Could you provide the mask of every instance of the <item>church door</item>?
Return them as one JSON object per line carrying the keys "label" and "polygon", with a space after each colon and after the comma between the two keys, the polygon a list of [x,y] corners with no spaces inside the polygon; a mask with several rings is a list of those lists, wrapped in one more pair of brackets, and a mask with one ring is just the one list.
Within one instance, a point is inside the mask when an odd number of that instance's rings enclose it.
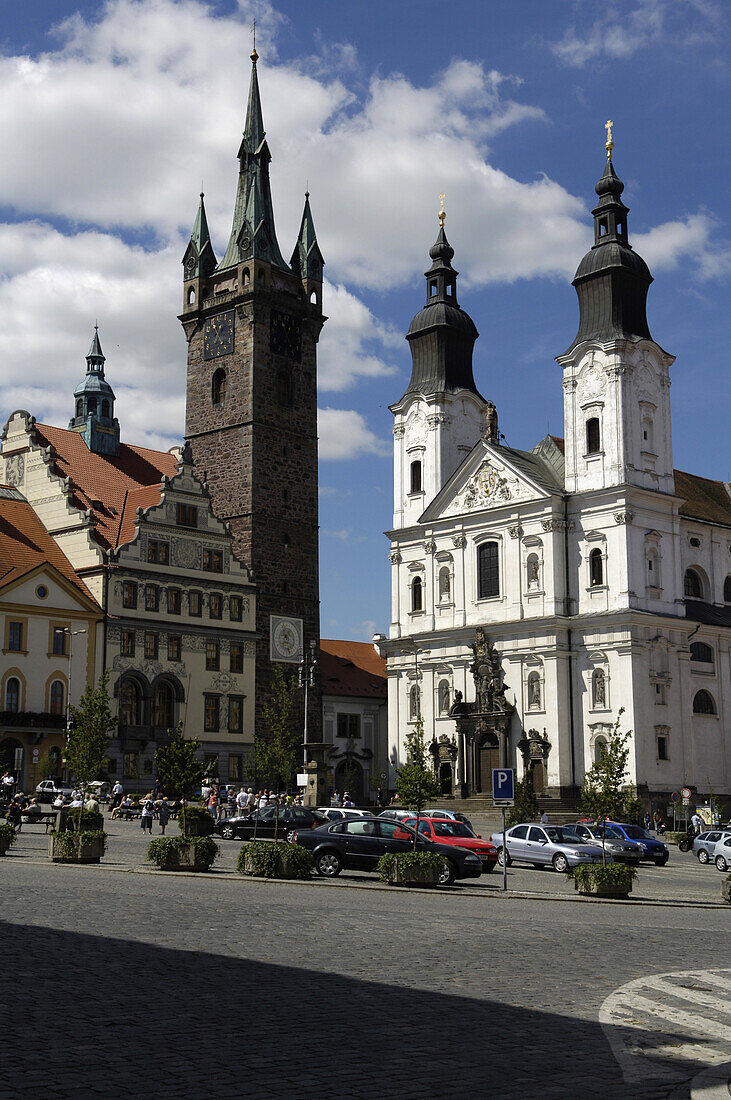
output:
{"label": "church door", "polygon": [[439,773],[440,791],[443,796],[451,796],[453,792],[452,764],[444,762],[440,765]]}
{"label": "church door", "polygon": [[479,756],[480,769],[479,778],[479,791],[484,794],[491,794],[492,790],[492,770],[500,766],[498,746],[485,745],[480,749]]}
{"label": "church door", "polygon": [[532,786],[535,794],[540,795],[543,793],[545,784],[545,769],[542,761],[533,761],[531,767]]}

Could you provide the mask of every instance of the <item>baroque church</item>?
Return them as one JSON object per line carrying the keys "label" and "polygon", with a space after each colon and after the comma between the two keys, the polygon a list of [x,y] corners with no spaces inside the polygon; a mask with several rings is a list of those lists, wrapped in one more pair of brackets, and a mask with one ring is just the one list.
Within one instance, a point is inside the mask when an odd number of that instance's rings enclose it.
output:
{"label": "baroque church", "polygon": [[527,452],[505,445],[495,406],[477,389],[471,360],[478,329],[458,301],[457,276],[442,214],[426,277],[426,304],[413,318],[407,336],[414,366],[406,392],[394,405],[394,512],[391,539],[392,609],[389,638],[378,638],[379,651],[387,658],[390,760],[392,769],[404,758],[406,739],[421,715],[445,797],[485,796],[491,791],[491,768],[512,765],[544,797],[573,798],[623,709],[619,728],[632,731],[628,782],[635,784],[644,803],[665,809],[670,793],[688,785],[696,793],[731,793],[731,485],[673,469],[669,370],[675,358],[652,338],[645,303],[653,276],[629,241],[627,214],[609,135],[605,169],[596,187],[593,245],[578,266],[573,283],[579,299],[579,332],[558,359],[564,394],[564,438],[548,435]]}

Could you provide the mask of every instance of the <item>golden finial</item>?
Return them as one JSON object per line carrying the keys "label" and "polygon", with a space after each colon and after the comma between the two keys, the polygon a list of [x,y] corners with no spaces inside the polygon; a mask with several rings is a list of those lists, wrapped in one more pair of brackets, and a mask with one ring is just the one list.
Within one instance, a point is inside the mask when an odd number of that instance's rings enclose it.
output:
{"label": "golden finial", "polygon": [[440,210],[438,215],[438,219],[440,224],[440,228],[443,229],[446,216],[444,205],[445,193],[441,192],[439,196],[440,202]]}
{"label": "golden finial", "polygon": [[612,128],[614,124],[612,120],[608,120],[605,124],[605,128],[607,132],[607,140],[605,143],[605,147],[607,151],[607,159],[611,161],[614,144],[612,138]]}

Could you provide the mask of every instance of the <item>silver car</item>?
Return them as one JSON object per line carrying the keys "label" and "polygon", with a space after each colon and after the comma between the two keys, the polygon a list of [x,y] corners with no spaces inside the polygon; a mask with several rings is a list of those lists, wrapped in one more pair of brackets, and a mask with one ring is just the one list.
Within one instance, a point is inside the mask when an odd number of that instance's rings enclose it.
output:
{"label": "silver car", "polygon": [[[605,850],[612,856],[614,861],[635,865],[639,864],[643,857],[643,849],[639,843],[627,839],[616,829],[608,825],[605,829],[604,844]],[[602,845],[602,827],[583,823],[567,826],[573,829],[586,843]]]}
{"label": "silver car", "polygon": [[703,831],[695,837],[692,849],[701,864],[707,864],[712,861],[713,851],[717,844],[721,841],[731,836],[731,829],[716,829]]}
{"label": "silver car", "polygon": [[[572,826],[539,826],[531,824],[519,824],[507,830],[505,843],[502,832],[492,834],[490,840],[498,847],[498,861],[502,865],[507,848],[507,863],[520,862],[528,863],[539,869],[552,865],[555,870],[563,872],[574,866],[590,863],[601,863],[603,858],[601,846],[595,843],[587,844]],[[612,856],[607,852],[606,862],[613,862]]]}
{"label": "silver car", "polygon": [[731,835],[727,835],[716,843],[710,856],[718,870],[724,873],[731,869]]}

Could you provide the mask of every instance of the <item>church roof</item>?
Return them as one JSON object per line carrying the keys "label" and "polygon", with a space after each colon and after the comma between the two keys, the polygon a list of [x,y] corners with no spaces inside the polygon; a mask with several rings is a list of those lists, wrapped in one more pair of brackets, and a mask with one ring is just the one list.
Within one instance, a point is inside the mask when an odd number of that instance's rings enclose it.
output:
{"label": "church roof", "polygon": [[71,479],[73,486],[72,501],[79,508],[93,511],[96,539],[104,549],[113,549],[133,538],[135,531],[135,512],[137,507],[149,507],[160,502],[162,476],[173,477],[177,471],[177,457],[171,453],[120,443],[118,456],[91,453],[80,433],[36,422],[35,429],[36,442],[42,447],[52,445],[55,450],[53,462],[57,476]]}
{"label": "church roof", "polygon": [[16,488],[0,484],[0,570],[0,590],[14,583],[41,566],[48,565],[56,571],[82,595],[87,602],[96,603],[91,593],[25,498]]}
{"label": "church roof", "polygon": [[353,641],[320,639],[320,677],[323,695],[338,695],[386,700],[387,695],[386,660],[377,654],[372,644]]}

